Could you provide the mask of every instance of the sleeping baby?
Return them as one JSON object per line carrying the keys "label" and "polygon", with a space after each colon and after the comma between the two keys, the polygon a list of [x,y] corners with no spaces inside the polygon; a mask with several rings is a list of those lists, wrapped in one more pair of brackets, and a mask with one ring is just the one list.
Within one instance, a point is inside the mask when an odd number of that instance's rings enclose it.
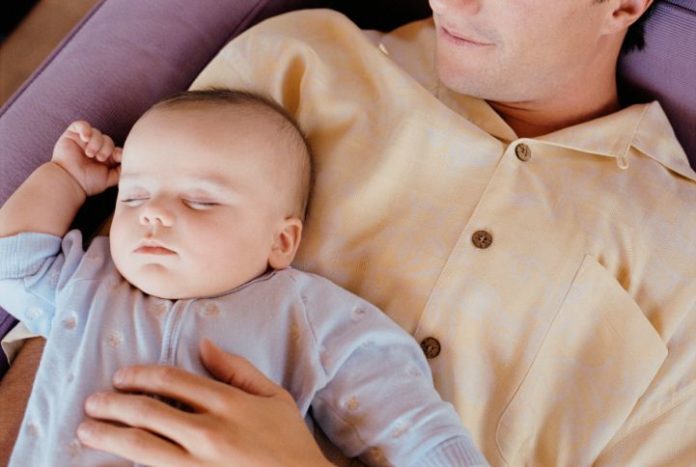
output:
{"label": "sleeping baby", "polygon": [[[10,465],[121,465],[129,462],[80,444],[76,434],[88,395],[112,388],[112,376],[119,368],[136,364],[162,364],[180,367],[197,374],[208,375],[199,358],[199,341],[208,338],[227,352],[243,356],[291,394],[304,417],[310,411],[328,437],[349,457],[359,456],[367,464],[417,465],[449,458],[449,465],[486,464],[452,406],[440,398],[433,386],[428,365],[417,342],[374,306],[323,278],[290,267],[301,239],[312,180],[311,157],[306,140],[292,119],[275,102],[242,91],[208,90],[183,93],[156,104],[136,122],[121,150],[111,139],[85,121],[72,122],[57,142],[51,161],[37,168],[0,210],[0,304],[32,330],[48,339]],[[118,197],[109,237],[96,237],[85,250],[80,232],[67,230],[84,199],[118,183]]]}

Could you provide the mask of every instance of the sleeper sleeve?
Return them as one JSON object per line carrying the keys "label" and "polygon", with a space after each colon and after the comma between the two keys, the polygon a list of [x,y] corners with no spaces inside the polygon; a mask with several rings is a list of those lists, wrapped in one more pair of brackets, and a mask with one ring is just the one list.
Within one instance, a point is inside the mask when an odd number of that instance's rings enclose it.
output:
{"label": "sleeper sleeve", "polygon": [[471,437],[451,404],[442,400],[433,385],[431,372],[420,347],[414,339],[375,307],[355,297],[353,304],[346,304],[344,300],[322,304],[333,308],[330,312],[307,303],[307,315],[316,340],[319,363],[325,373],[325,384],[317,393],[312,403],[313,415],[331,441],[351,457],[359,457],[370,465],[411,465],[440,466],[487,465],[486,460],[474,444]]}
{"label": "sleeper sleeve", "polygon": [[24,324],[31,332],[47,337],[50,331],[55,309],[56,297],[58,293],[70,280],[75,273],[84,254],[81,233],[77,230],[72,230],[62,239],[56,236],[42,233],[27,232],[7,237],[0,238],[0,305]]}

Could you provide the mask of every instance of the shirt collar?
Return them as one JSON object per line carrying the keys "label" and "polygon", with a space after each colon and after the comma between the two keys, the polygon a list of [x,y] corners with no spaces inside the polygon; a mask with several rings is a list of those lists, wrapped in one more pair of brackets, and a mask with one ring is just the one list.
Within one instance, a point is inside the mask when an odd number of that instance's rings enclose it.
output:
{"label": "shirt collar", "polygon": [[[687,156],[675,137],[674,132],[659,103],[655,101],[648,104],[636,104],[609,115],[557,131],[537,139],[581,152],[620,159],[626,162],[631,147],[650,157],[676,173],[696,181],[696,174],[689,164]],[[477,98],[461,95],[447,88],[437,79],[434,61],[435,42],[433,22],[430,18],[409,24],[387,34],[380,34],[375,43],[381,39],[380,48],[387,53],[393,50],[392,58],[424,87],[432,93],[445,105],[474,124],[486,133],[507,144],[519,138],[514,131],[487,102]],[[414,36],[419,44],[419,54],[413,58]]]}
{"label": "shirt collar", "polygon": [[[636,104],[606,116],[566,128],[537,138],[543,141],[583,153],[616,158],[618,163],[629,163],[629,151],[632,147],[663,165],[674,172],[692,180],[696,181],[696,172],[691,168],[686,153],[678,142],[667,117],[658,102],[656,101],[646,104]],[[437,96],[450,107],[491,135],[508,144],[518,138],[514,131],[495,111],[489,104],[480,99],[459,95],[441,86]]]}
{"label": "shirt collar", "polygon": [[539,138],[550,143],[591,154],[627,160],[631,147],[650,157],[671,170],[685,177],[696,181],[696,174],[690,166],[685,152],[678,142],[671,126],[659,103],[655,101],[648,104],[636,104],[609,115],[551,133]]}

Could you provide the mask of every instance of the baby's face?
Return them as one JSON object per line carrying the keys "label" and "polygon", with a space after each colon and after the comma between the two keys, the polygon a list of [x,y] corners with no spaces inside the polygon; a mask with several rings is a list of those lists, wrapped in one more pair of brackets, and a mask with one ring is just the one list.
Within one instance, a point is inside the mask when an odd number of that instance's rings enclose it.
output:
{"label": "baby's face", "polygon": [[287,215],[286,192],[288,183],[283,183],[272,135],[263,126],[262,117],[241,113],[233,109],[190,108],[152,110],[137,123],[127,138],[123,154],[117,204],[110,232],[112,257],[119,271],[130,283],[149,294],[170,299],[210,296],[225,292],[261,274],[267,269],[275,234]]}

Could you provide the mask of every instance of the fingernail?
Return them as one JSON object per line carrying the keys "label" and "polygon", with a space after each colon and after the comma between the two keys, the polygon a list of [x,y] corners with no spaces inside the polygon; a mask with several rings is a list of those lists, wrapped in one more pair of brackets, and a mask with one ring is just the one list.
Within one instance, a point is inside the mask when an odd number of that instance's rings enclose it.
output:
{"label": "fingernail", "polygon": [[126,373],[124,369],[120,369],[114,374],[113,379],[113,383],[115,386],[119,386],[125,384],[125,381]]}
{"label": "fingernail", "polygon": [[82,441],[89,440],[93,432],[92,431],[90,424],[88,423],[83,422],[78,426],[77,433],[78,438]]}
{"label": "fingernail", "polygon": [[103,396],[103,393],[94,393],[87,398],[85,406],[87,413],[95,411],[98,407],[98,405]]}

